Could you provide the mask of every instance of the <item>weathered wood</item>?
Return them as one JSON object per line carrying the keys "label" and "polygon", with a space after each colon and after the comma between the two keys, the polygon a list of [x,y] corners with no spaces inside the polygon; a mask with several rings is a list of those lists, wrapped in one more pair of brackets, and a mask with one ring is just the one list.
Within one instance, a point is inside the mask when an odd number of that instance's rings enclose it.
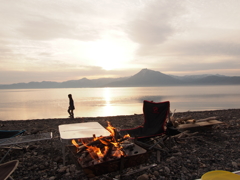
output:
{"label": "weathered wood", "polygon": [[188,120],[193,119],[192,116],[186,116],[188,117],[177,118],[176,121],[181,124],[182,123]]}
{"label": "weathered wood", "polygon": [[196,122],[201,122],[206,121],[217,120],[217,117],[208,117],[208,118],[196,120]]}
{"label": "weathered wood", "polygon": [[195,123],[197,121],[194,119],[189,119],[191,120],[187,120],[186,123]]}
{"label": "weathered wood", "polygon": [[178,127],[179,130],[196,129],[208,127],[210,127],[214,125],[222,124],[223,122],[216,120],[209,120],[211,121],[207,121],[197,122],[193,124],[192,123],[190,124],[180,124]]}
{"label": "weathered wood", "polygon": [[157,161],[160,162],[161,160],[161,153],[158,149],[157,151]]}

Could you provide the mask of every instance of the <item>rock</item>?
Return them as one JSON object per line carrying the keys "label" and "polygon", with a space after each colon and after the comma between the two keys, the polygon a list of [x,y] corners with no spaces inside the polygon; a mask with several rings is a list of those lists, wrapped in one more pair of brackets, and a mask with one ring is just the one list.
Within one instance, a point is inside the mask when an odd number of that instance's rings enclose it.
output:
{"label": "rock", "polygon": [[41,164],[40,166],[39,164],[39,169],[42,170],[46,169],[45,168],[45,166]]}
{"label": "rock", "polygon": [[64,166],[60,167],[57,171],[60,173],[62,173],[66,171],[67,167],[68,166]]}
{"label": "rock", "polygon": [[238,164],[236,162],[232,162],[232,166],[235,168],[238,168]]}
{"label": "rock", "polygon": [[69,167],[69,171],[71,172],[75,172],[76,170],[76,166],[77,165],[73,164]]}
{"label": "rock", "polygon": [[164,169],[165,174],[168,175],[169,175],[171,171],[170,170],[169,168],[165,166]]}
{"label": "rock", "polygon": [[[141,178],[149,180],[191,180],[200,178],[205,173],[214,169],[223,169],[231,172],[240,169],[240,158],[239,139],[240,109],[232,110],[225,110],[209,111],[212,113],[208,115],[208,111],[190,112],[175,113],[176,118],[191,115],[196,119],[206,118],[212,116],[218,116],[220,121],[225,122],[216,128],[210,129],[204,129],[204,131],[197,131],[198,135],[180,139],[179,143],[174,143],[169,140],[164,141],[171,152],[167,155],[164,151],[160,151],[161,162],[157,162],[157,155],[156,150],[151,151],[150,155],[145,164],[139,165],[135,167],[123,169],[123,174],[140,169],[151,164],[157,163],[157,166],[139,172],[126,177],[126,180]],[[0,121],[3,130],[12,129],[25,129],[30,136],[31,130],[35,133],[42,133],[52,131],[54,139],[27,143],[28,147],[26,150],[22,150],[12,149],[5,161],[9,161],[13,159],[18,159],[19,163],[18,167],[12,175],[13,179],[40,180],[61,180],[76,179],[87,180],[89,179],[82,169],[71,162],[70,158],[71,154],[66,150],[66,166],[63,166],[62,144],[59,138],[59,133],[58,126],[61,124],[82,122],[82,118],[68,119],[51,119],[18,121]],[[84,118],[84,122],[98,122],[106,128],[106,119],[112,122],[112,125],[120,129],[132,128],[142,123],[145,119],[141,114],[135,116],[131,116]],[[91,180],[101,179],[106,180],[106,176],[112,178],[120,179],[119,171],[114,172],[98,176],[93,175]],[[1,149],[0,153],[6,152],[6,149]],[[231,117],[236,117],[233,122]],[[232,126],[227,126],[228,123]]]}
{"label": "rock", "polygon": [[137,180],[149,180],[149,176],[146,174],[144,174],[138,177],[137,176]]}
{"label": "rock", "polygon": [[71,174],[69,172],[64,175],[67,177],[69,177]]}
{"label": "rock", "polygon": [[158,171],[154,171],[153,173],[155,176],[159,176],[159,172]]}
{"label": "rock", "polygon": [[182,169],[182,171],[185,175],[188,171],[188,169],[187,168],[183,166]]}

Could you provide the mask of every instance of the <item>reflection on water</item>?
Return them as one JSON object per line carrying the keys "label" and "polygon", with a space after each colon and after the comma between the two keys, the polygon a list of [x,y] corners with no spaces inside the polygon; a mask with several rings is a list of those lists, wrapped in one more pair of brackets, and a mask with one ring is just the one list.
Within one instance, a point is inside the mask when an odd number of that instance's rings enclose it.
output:
{"label": "reflection on water", "polygon": [[121,115],[142,114],[142,104],[143,100],[156,101],[154,102],[166,101],[170,101],[171,110],[177,109],[177,112],[187,111],[225,109],[240,108],[240,86],[185,86],[183,87],[137,87],[115,88],[85,88],[63,89],[44,89],[22,90],[0,90],[0,120],[42,119],[47,118],[67,118],[68,99],[67,95],[72,93],[75,104],[75,117],[81,117],[110,116]]}

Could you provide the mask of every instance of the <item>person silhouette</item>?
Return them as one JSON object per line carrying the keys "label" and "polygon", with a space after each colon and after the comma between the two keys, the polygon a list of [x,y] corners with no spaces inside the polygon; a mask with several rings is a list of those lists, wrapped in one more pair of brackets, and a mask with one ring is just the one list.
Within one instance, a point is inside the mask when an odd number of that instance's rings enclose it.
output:
{"label": "person silhouette", "polygon": [[69,105],[68,112],[70,116],[68,117],[73,118],[74,118],[74,115],[73,110],[76,108],[74,106],[74,102],[71,94],[68,94],[69,101]]}

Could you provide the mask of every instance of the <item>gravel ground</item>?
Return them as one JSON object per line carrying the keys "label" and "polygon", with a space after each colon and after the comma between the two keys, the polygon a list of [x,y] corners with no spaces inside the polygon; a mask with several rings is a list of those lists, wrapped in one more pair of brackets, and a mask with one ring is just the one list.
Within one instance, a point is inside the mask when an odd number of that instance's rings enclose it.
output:
{"label": "gravel ground", "polygon": [[[147,162],[131,168],[124,169],[121,177],[119,171],[94,177],[88,177],[78,165],[74,161],[70,154],[66,156],[66,165],[63,164],[61,144],[59,137],[58,125],[63,124],[86,122],[91,122],[93,121],[101,123],[105,128],[107,125],[106,121],[110,121],[114,127],[118,129],[131,128],[143,123],[143,115],[118,116],[110,117],[104,117],[65,119],[50,119],[22,120],[0,121],[0,130],[13,130],[26,129],[25,135],[29,135],[49,132],[53,132],[53,139],[23,144],[25,149],[13,149],[3,162],[19,159],[19,165],[12,175],[13,179],[20,180],[24,179],[29,180],[60,180],[79,179],[83,180],[92,179],[90,180],[99,179],[103,180],[112,179],[117,179],[130,180],[134,179],[141,180],[191,180],[199,178],[205,173],[212,170],[220,170],[235,171],[240,170],[240,109],[230,109],[228,110],[185,112],[175,113],[173,117],[183,117],[192,116],[195,120],[215,116],[221,121],[225,123],[214,126],[210,129],[205,129],[199,130],[193,135],[175,139],[167,140],[165,149],[169,148],[168,152],[152,150],[149,158]],[[156,166],[143,170],[140,169],[152,164],[156,164]],[[1,158],[7,149],[0,149],[0,156]],[[129,173],[134,172],[133,175]]]}

